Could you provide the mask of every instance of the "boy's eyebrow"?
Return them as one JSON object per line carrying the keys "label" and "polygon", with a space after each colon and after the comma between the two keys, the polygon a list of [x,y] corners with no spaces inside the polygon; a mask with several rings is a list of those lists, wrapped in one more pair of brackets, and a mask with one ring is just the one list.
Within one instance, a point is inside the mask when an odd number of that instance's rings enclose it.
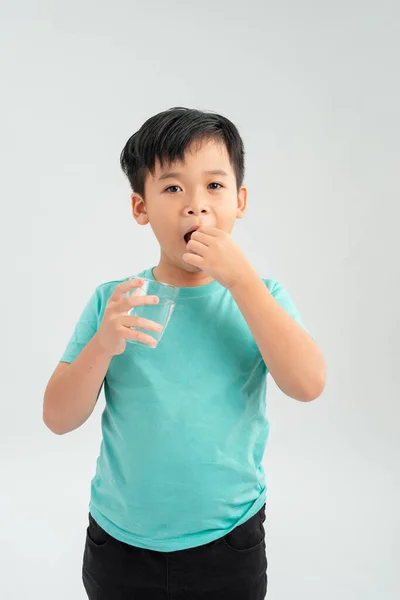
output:
{"label": "boy's eyebrow", "polygon": [[[183,174],[179,172],[164,172],[157,180],[161,180],[169,178],[178,178]],[[203,172],[204,174],[211,175],[217,175],[221,176],[228,177],[228,173],[221,169],[217,169],[213,170],[208,170]]]}

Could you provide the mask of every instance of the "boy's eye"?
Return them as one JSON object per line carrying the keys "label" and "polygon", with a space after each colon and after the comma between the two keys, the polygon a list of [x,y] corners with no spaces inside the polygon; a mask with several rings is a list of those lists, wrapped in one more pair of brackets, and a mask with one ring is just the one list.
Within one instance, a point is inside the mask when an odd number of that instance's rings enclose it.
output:
{"label": "boy's eye", "polygon": [[218,189],[222,187],[222,185],[216,182],[214,182],[208,185],[213,186],[220,186],[218,187],[214,187],[211,189]]}
{"label": "boy's eye", "polygon": [[[172,186],[170,186],[164,191],[168,192],[175,189],[180,187],[181,186],[174,185]],[[171,193],[175,193],[173,190]]]}

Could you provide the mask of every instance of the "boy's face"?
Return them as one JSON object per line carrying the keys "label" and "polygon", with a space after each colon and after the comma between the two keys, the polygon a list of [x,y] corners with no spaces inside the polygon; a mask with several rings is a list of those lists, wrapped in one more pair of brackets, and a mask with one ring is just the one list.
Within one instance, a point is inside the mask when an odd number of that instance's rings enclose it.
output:
{"label": "boy's face", "polygon": [[133,214],[137,222],[142,225],[150,224],[160,245],[161,251],[160,264],[178,268],[189,273],[199,273],[200,269],[185,262],[182,257],[187,250],[185,236],[192,228],[203,226],[216,227],[230,234],[236,219],[244,216],[246,208],[247,190],[243,185],[238,193],[235,174],[230,162],[228,153],[223,143],[213,140],[199,145],[198,140],[186,151],[184,162],[177,162],[161,167],[157,160],[154,176],[149,173],[146,178],[145,187],[145,202],[139,194],[131,194]]}

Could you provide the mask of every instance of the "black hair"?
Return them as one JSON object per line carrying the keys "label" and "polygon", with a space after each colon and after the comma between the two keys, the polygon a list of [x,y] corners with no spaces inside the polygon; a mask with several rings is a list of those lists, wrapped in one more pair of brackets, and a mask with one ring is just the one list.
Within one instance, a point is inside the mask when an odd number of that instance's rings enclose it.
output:
{"label": "black hair", "polygon": [[186,149],[195,141],[201,142],[213,139],[219,140],[225,144],[236,179],[237,187],[239,191],[244,179],[244,149],[243,142],[237,128],[230,120],[223,116],[212,112],[180,107],[175,107],[159,113],[147,120],[136,133],[130,137],[121,153],[120,164],[131,185],[132,191],[144,197],[145,180],[148,170],[153,176],[157,158],[161,166],[177,161],[183,161]]}

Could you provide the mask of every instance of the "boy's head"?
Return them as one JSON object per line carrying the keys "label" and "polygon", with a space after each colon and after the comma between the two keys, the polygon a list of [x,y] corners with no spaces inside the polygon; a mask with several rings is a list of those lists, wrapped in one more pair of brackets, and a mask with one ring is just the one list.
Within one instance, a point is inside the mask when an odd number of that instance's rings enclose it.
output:
{"label": "boy's head", "polygon": [[133,192],[131,196],[133,216],[140,225],[150,224],[161,247],[161,261],[188,272],[199,272],[198,268],[186,263],[182,257],[186,251],[185,233],[197,226],[212,226],[231,233],[235,220],[244,216],[246,208],[247,190],[243,185],[244,173],[244,153],[243,142],[235,125],[223,116],[213,113],[179,107],[167,110],[148,119],[136,133],[127,141],[120,158],[121,167],[128,178]]}

